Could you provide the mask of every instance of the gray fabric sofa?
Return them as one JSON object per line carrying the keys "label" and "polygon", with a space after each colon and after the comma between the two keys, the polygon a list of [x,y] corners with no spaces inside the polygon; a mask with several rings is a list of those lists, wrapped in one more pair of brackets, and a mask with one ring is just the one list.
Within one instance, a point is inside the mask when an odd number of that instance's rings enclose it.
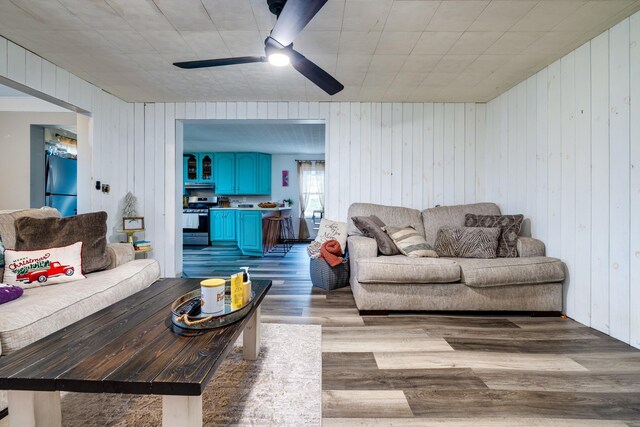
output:
{"label": "gray fabric sofa", "polygon": [[350,206],[348,213],[348,246],[350,254],[350,283],[357,307],[361,312],[396,311],[506,311],[561,312],[563,307],[563,283],[565,276],[565,265],[558,259],[546,257],[544,243],[529,237],[519,237],[517,245],[519,258],[477,259],[449,258],[411,258],[403,255],[383,256],[379,254],[375,240],[363,236],[350,219],[354,216],[376,215],[388,226],[412,226],[419,232],[424,234],[428,243],[434,245],[438,230],[444,226],[464,226],[465,213],[500,215],[500,210],[496,204],[488,203],[437,207],[421,211],[414,209],[362,203],[355,203]]}
{"label": "gray fabric sofa", "polygon": [[[107,270],[88,274],[84,280],[28,289],[16,300],[0,305],[0,355],[6,355],[115,303],[151,285],[160,277],[160,269],[157,261],[150,259],[135,260],[133,247],[129,244],[109,244],[107,249],[112,263]],[[45,208],[14,211],[0,211],[0,237],[5,247],[11,249],[15,244],[15,232],[14,223],[17,218],[27,216],[39,218],[60,217],[60,213],[56,209]],[[4,274],[0,270],[0,282]]]}

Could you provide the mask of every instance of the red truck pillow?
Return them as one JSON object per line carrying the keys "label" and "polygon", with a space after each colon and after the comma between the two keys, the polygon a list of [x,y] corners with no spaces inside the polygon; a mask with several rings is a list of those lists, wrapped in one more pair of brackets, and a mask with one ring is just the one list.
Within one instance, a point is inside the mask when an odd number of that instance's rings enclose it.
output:
{"label": "red truck pillow", "polygon": [[5,262],[4,283],[20,286],[24,289],[79,280],[86,278],[82,273],[82,242],[78,242],[68,246],[30,251],[19,251],[6,249],[5,254]]}

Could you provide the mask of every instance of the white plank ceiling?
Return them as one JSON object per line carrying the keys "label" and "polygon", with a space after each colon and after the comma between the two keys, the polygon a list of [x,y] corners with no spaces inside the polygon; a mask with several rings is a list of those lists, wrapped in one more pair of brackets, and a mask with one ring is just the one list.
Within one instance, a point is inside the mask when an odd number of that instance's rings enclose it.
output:
{"label": "white plank ceiling", "polygon": [[280,100],[300,101],[335,100],[370,101],[488,101],[633,13],[640,9],[640,0],[443,0],[330,0],[295,42],[296,48],[338,78],[346,89],[332,99],[289,67],[278,69],[268,64],[252,64],[204,70],[179,70],[171,65],[173,61],[263,54],[263,42],[276,18],[268,12],[266,0],[0,0],[0,35],[127,101]]}

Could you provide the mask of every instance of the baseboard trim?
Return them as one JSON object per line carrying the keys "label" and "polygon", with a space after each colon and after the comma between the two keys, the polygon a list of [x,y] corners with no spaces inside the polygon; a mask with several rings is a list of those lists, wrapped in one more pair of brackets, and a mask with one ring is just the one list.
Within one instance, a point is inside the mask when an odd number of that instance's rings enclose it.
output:
{"label": "baseboard trim", "polygon": [[454,311],[440,310],[442,311],[410,311],[376,310],[359,310],[360,316],[385,316],[392,315],[396,316],[435,315],[462,316],[479,316],[502,317],[516,316],[539,317],[561,317],[564,315],[559,311],[462,311],[458,310]]}

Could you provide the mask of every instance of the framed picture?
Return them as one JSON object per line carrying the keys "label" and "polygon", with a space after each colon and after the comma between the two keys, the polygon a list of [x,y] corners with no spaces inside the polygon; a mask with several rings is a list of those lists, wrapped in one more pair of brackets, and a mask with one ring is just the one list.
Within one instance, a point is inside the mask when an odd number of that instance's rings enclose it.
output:
{"label": "framed picture", "polygon": [[144,217],[123,217],[123,230],[143,230],[144,228]]}
{"label": "framed picture", "polygon": [[282,186],[284,187],[288,187],[289,185],[289,171],[287,170],[283,170],[282,173]]}

